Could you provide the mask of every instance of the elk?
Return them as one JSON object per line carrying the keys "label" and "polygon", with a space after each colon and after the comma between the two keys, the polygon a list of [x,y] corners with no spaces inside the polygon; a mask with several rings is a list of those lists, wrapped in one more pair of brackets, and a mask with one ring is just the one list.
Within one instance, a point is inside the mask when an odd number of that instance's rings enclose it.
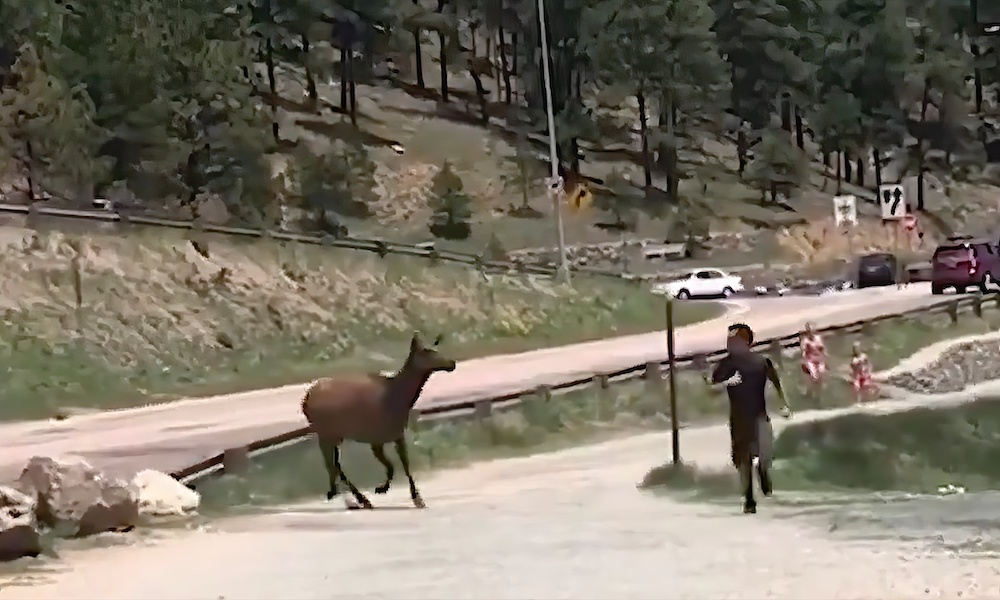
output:
{"label": "elk", "polygon": [[302,400],[302,411],[318,441],[329,479],[328,501],[336,496],[338,479],[349,489],[360,508],[371,509],[373,505],[346,476],[340,464],[340,445],[346,440],[369,444],[373,454],[386,470],[386,481],[373,490],[378,494],[388,493],[395,469],[385,454],[384,445],[392,441],[409,483],[410,497],[415,507],[422,508],[426,506],[420,495],[410,471],[405,436],[411,410],[430,376],[437,371],[453,372],[457,364],[437,351],[441,338],[440,334],[429,347],[424,344],[418,332],[413,334],[407,358],[400,370],[391,376],[376,374],[321,378],[313,383]]}

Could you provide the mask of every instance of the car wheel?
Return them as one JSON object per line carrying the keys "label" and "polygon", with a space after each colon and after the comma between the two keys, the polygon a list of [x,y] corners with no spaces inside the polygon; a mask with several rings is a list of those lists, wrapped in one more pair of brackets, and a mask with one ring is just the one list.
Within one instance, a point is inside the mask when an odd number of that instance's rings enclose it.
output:
{"label": "car wheel", "polygon": [[996,284],[989,272],[986,272],[983,277],[983,280],[980,282],[979,287],[981,293],[986,294],[990,292],[990,288]]}
{"label": "car wheel", "polygon": [[935,295],[939,295],[943,294],[944,288],[943,286],[937,285],[933,285],[932,283],[931,290],[932,294]]}
{"label": "car wheel", "polygon": [[682,289],[677,293],[676,297],[683,300],[685,299],[689,299],[690,297],[690,292],[686,289]]}
{"label": "car wheel", "polygon": [[956,293],[963,294],[967,292],[967,286],[962,285],[960,286],[955,286],[955,289]]}
{"label": "car wheel", "polygon": [[725,287],[722,292],[723,297],[728,298],[730,297],[735,293],[733,289],[729,287]]}

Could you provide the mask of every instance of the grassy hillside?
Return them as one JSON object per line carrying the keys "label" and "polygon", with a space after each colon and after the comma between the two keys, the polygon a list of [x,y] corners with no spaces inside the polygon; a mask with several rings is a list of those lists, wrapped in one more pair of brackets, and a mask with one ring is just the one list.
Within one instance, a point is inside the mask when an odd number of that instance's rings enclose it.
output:
{"label": "grassy hillside", "polygon": [[[68,407],[108,408],[165,400],[177,395],[233,391],[304,381],[332,372],[397,368],[413,331],[444,335],[443,350],[457,359],[524,350],[660,329],[663,325],[663,301],[641,286],[613,280],[595,281],[577,277],[572,287],[537,278],[493,276],[487,280],[475,271],[447,265],[432,266],[422,259],[364,257],[352,251],[261,242],[238,244],[219,238],[199,238],[196,244],[175,232],[139,232],[130,236],[71,236],[4,227],[0,231],[3,279],[0,283],[0,358],[9,370],[0,383],[0,419],[49,417]],[[681,322],[693,322],[719,313],[712,303],[682,307]]]}

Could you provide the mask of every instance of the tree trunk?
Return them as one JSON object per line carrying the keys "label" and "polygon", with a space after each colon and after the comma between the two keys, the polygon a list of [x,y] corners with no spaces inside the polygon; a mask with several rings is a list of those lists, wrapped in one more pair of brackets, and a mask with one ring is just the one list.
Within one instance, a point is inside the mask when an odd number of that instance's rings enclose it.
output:
{"label": "tree trunk", "polygon": [[797,105],[795,108],[795,127],[796,143],[799,149],[804,149],[804,129],[802,115]]}
{"label": "tree trunk", "polygon": [[[417,84],[420,89],[425,89],[425,83],[422,59],[422,49],[420,35],[420,29],[416,28],[413,33],[416,56],[415,66],[416,70]],[[419,5],[419,0],[412,0],[413,5]]]}
{"label": "tree trunk", "polygon": [[510,75],[515,77],[519,75],[518,60],[518,33],[516,32],[512,32],[511,41],[511,50],[512,62],[510,66]]}
{"label": "tree trunk", "polygon": [[33,170],[34,156],[32,142],[29,140],[25,142],[25,149],[26,159],[24,162],[27,172],[26,177],[26,181],[28,188],[27,192],[28,196],[29,204],[34,204],[36,198],[34,190],[35,188],[35,184]]}
{"label": "tree trunk", "polygon": [[529,185],[529,173],[527,163],[524,157],[526,153],[519,151],[517,154],[517,159],[520,176],[520,184],[522,196],[522,207],[526,209],[530,208],[529,193],[528,189]]}
{"label": "tree trunk", "polygon": [[499,55],[504,88],[504,101],[506,105],[512,104],[511,79],[511,75],[507,59],[507,50],[505,36],[505,32],[501,23],[499,27]]}
{"label": "tree trunk", "polygon": [[[439,58],[441,89],[441,99],[444,103],[449,101],[448,88],[447,59],[447,40],[443,32],[438,32],[439,44]],[[445,0],[438,0],[437,13],[443,13],[445,4]]]}
{"label": "tree trunk", "polygon": [[790,94],[786,92],[779,93],[779,107],[782,129],[791,134],[792,132],[792,106]]}
{"label": "tree trunk", "polygon": [[311,110],[316,111],[318,104],[318,93],[314,76],[310,67],[310,53],[311,47],[310,42],[306,34],[302,34],[302,41],[307,89],[309,104]]}
{"label": "tree trunk", "polygon": [[487,91],[481,80],[481,76],[470,65],[469,72],[474,82],[481,110],[481,123],[485,126],[489,125],[489,115],[487,101]]}
{"label": "tree trunk", "polygon": [[349,111],[351,124],[357,129],[357,111],[356,84],[354,75],[353,52],[348,52],[347,67],[347,77],[349,89]]}
{"label": "tree trunk", "polygon": [[652,187],[652,175],[651,160],[648,141],[648,119],[645,96],[641,88],[636,94],[638,104],[640,123],[641,147],[644,175],[645,186],[647,189]]}
{"label": "tree trunk", "polygon": [[881,155],[880,150],[876,147],[872,149],[874,165],[874,169],[876,189],[876,193],[877,193],[882,184],[882,178]]}
{"label": "tree trunk", "polygon": [[342,112],[346,113],[348,109],[349,66],[350,56],[350,52],[346,43],[342,41],[340,52],[341,69],[340,78],[340,107]]}
{"label": "tree trunk", "polygon": [[742,122],[741,121],[737,135],[737,151],[739,164],[738,169],[738,174],[742,177],[748,164],[747,154],[748,150],[747,136]]}
{"label": "tree trunk", "polygon": [[839,151],[836,154],[836,185],[835,194],[840,196],[842,187],[842,177],[843,153]]}
{"label": "tree trunk", "polygon": [[856,161],[857,186],[864,188],[865,184],[865,167],[863,158],[859,156]]}
{"label": "tree trunk", "polygon": [[849,152],[842,152],[841,158],[844,164],[843,166],[844,170],[844,181],[847,183],[851,183],[853,174],[853,166],[850,154]]}
{"label": "tree trunk", "polygon": [[272,137],[277,144],[279,138],[279,127],[277,115],[277,96],[273,47],[270,37],[266,39],[266,67],[269,84],[269,103],[271,111],[272,121]]}
{"label": "tree trunk", "polygon": [[[982,71],[978,67],[974,69],[975,101],[975,109],[977,114],[982,113],[983,97],[983,92]],[[978,62],[980,55],[980,49],[978,44],[972,42],[971,47],[971,52],[975,61]]]}
{"label": "tree trunk", "polygon": [[917,184],[917,204],[916,209],[921,212],[924,208],[924,184],[925,158],[924,139],[923,137],[926,125],[926,118],[927,112],[930,102],[930,87],[931,83],[928,77],[924,83],[921,105],[921,120],[920,135],[917,136],[918,165]]}

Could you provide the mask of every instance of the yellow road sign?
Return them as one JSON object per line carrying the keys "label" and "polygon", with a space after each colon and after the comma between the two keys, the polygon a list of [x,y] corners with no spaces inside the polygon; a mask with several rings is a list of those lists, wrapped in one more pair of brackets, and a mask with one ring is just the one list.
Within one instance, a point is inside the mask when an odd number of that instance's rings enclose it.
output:
{"label": "yellow road sign", "polygon": [[566,198],[566,203],[575,213],[586,209],[592,205],[593,199],[593,194],[585,183],[579,183],[571,189],[567,191]]}

